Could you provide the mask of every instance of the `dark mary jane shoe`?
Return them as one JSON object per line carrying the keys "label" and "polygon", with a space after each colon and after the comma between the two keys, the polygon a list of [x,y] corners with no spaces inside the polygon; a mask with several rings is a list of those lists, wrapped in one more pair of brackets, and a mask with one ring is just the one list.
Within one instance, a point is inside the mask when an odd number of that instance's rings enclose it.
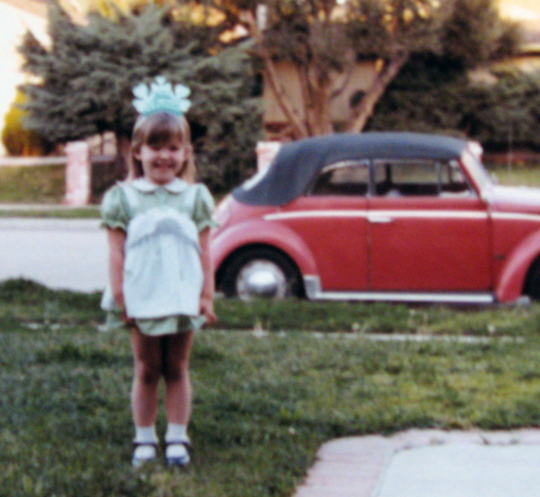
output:
{"label": "dark mary jane shoe", "polygon": [[[181,441],[170,441],[166,443],[166,461],[168,466],[185,467],[190,463],[190,457],[189,450],[191,447],[188,441],[183,440]],[[175,446],[181,446],[185,450],[183,450]]]}

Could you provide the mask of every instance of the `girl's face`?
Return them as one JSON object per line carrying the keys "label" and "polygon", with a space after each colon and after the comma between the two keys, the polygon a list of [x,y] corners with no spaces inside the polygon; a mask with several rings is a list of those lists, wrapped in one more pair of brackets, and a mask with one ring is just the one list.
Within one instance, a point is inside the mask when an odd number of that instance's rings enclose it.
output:
{"label": "girl's face", "polygon": [[161,186],[173,181],[182,168],[186,159],[186,150],[184,144],[178,139],[172,139],[167,142],[154,145],[144,144],[141,146],[140,151],[134,153],[134,157],[141,162],[145,180]]}

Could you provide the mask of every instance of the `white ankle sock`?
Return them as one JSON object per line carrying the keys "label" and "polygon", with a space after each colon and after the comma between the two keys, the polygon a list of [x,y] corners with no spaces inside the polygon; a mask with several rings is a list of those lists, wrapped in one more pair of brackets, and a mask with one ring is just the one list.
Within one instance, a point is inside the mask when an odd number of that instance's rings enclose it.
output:
{"label": "white ankle sock", "polygon": [[135,426],[135,437],[134,442],[140,444],[154,444],[158,442],[155,426],[153,425],[149,427],[145,427]]}
{"label": "white ankle sock", "polygon": [[168,423],[165,439],[166,442],[171,442],[184,441],[189,442],[189,438],[187,434],[187,425],[178,424],[172,423]]}

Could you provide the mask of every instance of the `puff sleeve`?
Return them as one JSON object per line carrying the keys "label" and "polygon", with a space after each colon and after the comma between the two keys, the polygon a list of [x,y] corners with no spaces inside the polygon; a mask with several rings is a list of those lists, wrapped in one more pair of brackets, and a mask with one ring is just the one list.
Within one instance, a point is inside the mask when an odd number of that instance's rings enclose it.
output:
{"label": "puff sleeve", "polygon": [[218,226],[218,224],[212,217],[215,206],[213,198],[207,187],[201,183],[196,184],[197,191],[193,213],[193,219],[199,232],[205,229],[205,228]]}
{"label": "puff sleeve", "polygon": [[101,206],[101,215],[102,219],[101,226],[107,228],[119,228],[126,231],[129,219],[123,193],[120,186],[118,184],[110,188],[105,194]]}

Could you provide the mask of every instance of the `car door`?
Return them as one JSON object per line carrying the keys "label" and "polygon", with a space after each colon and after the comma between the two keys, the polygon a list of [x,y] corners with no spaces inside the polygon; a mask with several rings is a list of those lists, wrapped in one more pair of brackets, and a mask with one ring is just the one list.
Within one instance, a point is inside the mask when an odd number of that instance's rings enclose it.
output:
{"label": "car door", "polygon": [[369,256],[370,264],[369,281],[371,289],[377,291],[406,291],[425,292],[488,291],[491,286],[491,273],[489,251],[489,220],[486,206],[468,182],[458,161],[445,162],[426,160],[386,160],[373,162],[373,189],[369,204]]}
{"label": "car door", "polygon": [[309,248],[316,262],[322,291],[351,291],[366,290],[368,286],[367,235],[367,197],[369,185],[369,163],[365,161],[346,160],[327,165],[316,178],[308,194],[297,199],[283,207],[278,214],[273,215],[299,235]]}

